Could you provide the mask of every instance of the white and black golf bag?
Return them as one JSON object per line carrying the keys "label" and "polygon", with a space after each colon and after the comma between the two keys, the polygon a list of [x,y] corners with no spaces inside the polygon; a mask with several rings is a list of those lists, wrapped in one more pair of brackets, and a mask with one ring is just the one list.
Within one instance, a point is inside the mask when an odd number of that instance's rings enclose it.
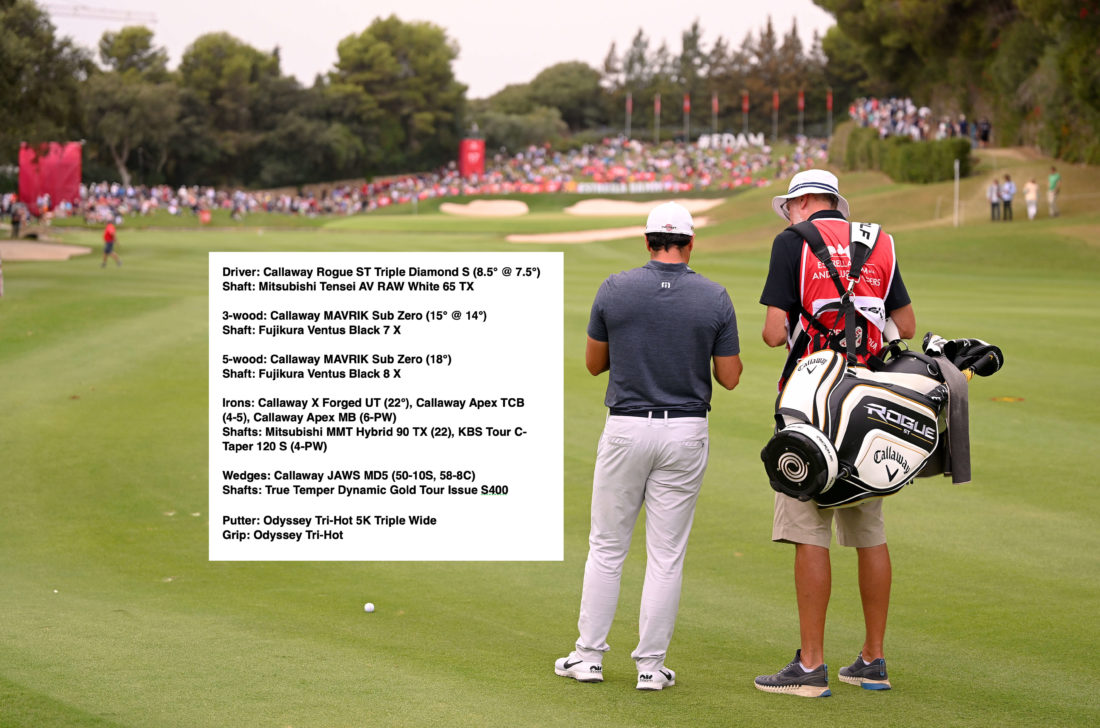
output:
{"label": "white and black golf bag", "polygon": [[[873,361],[873,368],[849,365],[845,355],[829,349],[801,358],[777,399],[775,411],[777,431],[761,453],[772,489],[804,501],[812,499],[822,508],[851,506],[865,499],[893,494],[917,477],[938,452],[943,463],[944,436],[947,426],[946,408],[951,397],[966,399],[966,380],[956,364],[962,364],[974,373],[986,376],[999,369],[1003,360],[999,349],[974,339],[947,342],[930,334],[925,339],[925,354],[903,349],[898,341],[890,345],[885,358]],[[953,425],[963,430],[967,411],[963,408],[963,422]],[[966,480],[970,477],[967,446]]]}

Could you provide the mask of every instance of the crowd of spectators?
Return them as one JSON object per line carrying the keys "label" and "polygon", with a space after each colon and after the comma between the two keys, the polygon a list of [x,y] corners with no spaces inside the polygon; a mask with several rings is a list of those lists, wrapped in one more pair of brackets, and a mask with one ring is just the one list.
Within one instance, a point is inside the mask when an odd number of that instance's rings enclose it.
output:
{"label": "crowd of spectators", "polygon": [[909,98],[860,98],[849,107],[849,116],[861,126],[876,129],[881,137],[896,136],[908,136],[916,140],[939,140],[958,137],[969,138],[974,147],[985,147],[991,142],[992,126],[988,119],[982,118],[976,122],[967,119],[966,115],[940,115],[937,121],[928,105],[919,107]]}
{"label": "crowd of spectators", "polygon": [[725,191],[748,185],[768,184],[774,178],[786,178],[806,167],[824,164],[826,142],[799,138],[792,154],[773,157],[771,148],[671,143],[656,145],[619,137],[569,150],[556,150],[546,146],[532,146],[512,154],[504,150],[488,154],[484,174],[462,178],[455,163],[429,173],[399,175],[371,181],[359,181],[264,191],[248,191],[201,186],[148,186],[103,182],[81,186],[79,204],[64,203],[53,208],[48,199],[38,201],[47,218],[81,215],[87,223],[121,222],[127,217],[149,215],[161,210],[176,216],[192,215],[209,222],[212,210],[226,210],[235,220],[259,212],[309,216],[358,214],[392,206],[449,196],[584,191],[585,185],[626,184],[656,192]]}

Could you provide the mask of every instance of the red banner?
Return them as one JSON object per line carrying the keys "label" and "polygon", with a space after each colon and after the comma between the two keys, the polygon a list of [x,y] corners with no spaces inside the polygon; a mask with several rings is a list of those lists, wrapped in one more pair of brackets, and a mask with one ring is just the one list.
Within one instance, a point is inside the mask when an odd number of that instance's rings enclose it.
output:
{"label": "red banner", "polygon": [[690,113],[691,107],[690,95],[686,93],[683,96],[683,111],[686,115],[686,113]]}
{"label": "red banner", "polygon": [[633,111],[632,93],[628,91],[626,98],[626,111],[627,115],[631,115]]}
{"label": "red banner", "polygon": [[799,89],[798,96],[798,107],[797,107],[799,111],[803,111],[805,107],[804,91]]}
{"label": "red banner", "polygon": [[660,93],[656,93],[654,101],[654,111],[655,115],[659,116],[661,112],[661,102]]}
{"label": "red banner", "polygon": [[742,109],[743,113],[748,113],[750,108],[749,95],[748,91],[742,90]]}
{"label": "red banner", "polygon": [[481,139],[464,139],[460,142],[459,155],[459,172],[462,177],[468,177],[472,175],[483,175],[485,168],[485,141]]}
{"label": "red banner", "polygon": [[779,110],[779,93],[776,89],[773,93],[773,110]]}
{"label": "red banner", "polygon": [[833,111],[833,94],[831,89],[827,90],[826,103],[826,107],[828,111]]}
{"label": "red banner", "polygon": [[719,111],[719,105],[717,92],[713,92],[711,102],[712,113],[717,114]]}
{"label": "red banner", "polygon": [[21,144],[19,155],[19,197],[26,205],[30,213],[37,217],[43,213],[38,204],[43,195],[49,194],[49,205],[51,209],[64,199],[79,206],[79,190],[82,172],[82,145],[78,142],[57,143],[49,142],[36,145]]}

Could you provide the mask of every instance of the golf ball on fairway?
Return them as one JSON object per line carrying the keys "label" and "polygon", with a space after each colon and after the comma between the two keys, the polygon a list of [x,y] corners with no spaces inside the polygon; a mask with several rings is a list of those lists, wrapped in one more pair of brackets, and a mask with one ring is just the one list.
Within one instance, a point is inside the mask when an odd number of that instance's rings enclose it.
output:
{"label": "golf ball on fairway", "polygon": [[375,606],[373,603],[367,602],[364,606],[364,611],[368,613],[374,612],[375,610]]}

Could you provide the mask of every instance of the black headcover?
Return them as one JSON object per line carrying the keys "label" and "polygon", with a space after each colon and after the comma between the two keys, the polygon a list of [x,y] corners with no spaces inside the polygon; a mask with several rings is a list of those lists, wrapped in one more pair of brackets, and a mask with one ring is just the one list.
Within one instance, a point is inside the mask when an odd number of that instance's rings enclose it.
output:
{"label": "black headcover", "polygon": [[929,332],[924,337],[923,348],[926,353],[933,355],[941,354],[947,357],[961,371],[971,369],[976,376],[989,376],[997,372],[1004,364],[1003,354],[998,347],[977,339],[962,339],[946,340]]}

